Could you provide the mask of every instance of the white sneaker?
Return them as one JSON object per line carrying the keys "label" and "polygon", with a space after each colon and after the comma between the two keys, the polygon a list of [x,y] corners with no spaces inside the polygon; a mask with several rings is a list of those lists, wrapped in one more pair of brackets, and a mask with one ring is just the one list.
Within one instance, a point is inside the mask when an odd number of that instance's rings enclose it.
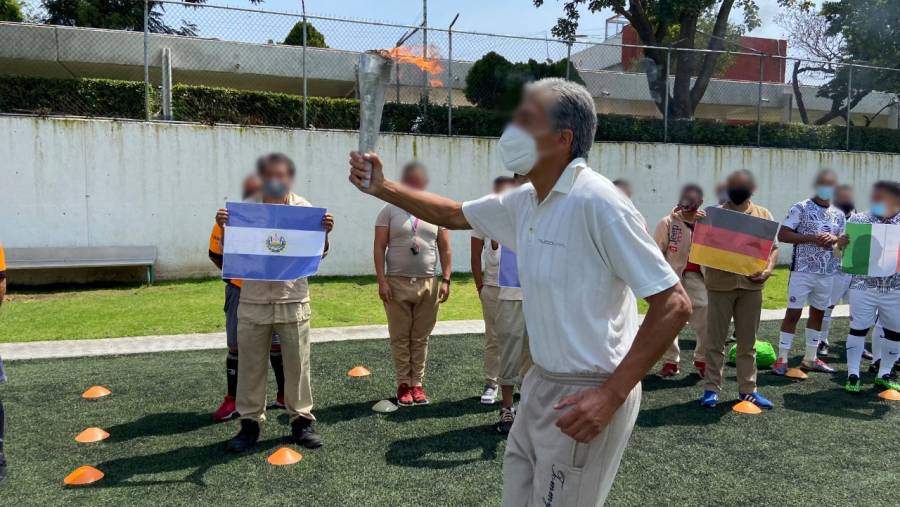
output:
{"label": "white sneaker", "polygon": [[486,384],[482,394],[480,400],[482,404],[490,405],[495,403],[498,392],[498,388],[496,385]]}

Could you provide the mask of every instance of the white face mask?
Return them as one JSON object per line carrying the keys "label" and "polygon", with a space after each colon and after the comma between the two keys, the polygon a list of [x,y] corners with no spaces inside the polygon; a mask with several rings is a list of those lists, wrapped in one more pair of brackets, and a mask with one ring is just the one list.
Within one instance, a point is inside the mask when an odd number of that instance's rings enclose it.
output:
{"label": "white face mask", "polygon": [[538,152],[536,143],[532,135],[520,127],[510,123],[505,129],[498,143],[498,148],[500,157],[505,168],[510,171],[522,175],[526,175],[532,170],[538,159]]}

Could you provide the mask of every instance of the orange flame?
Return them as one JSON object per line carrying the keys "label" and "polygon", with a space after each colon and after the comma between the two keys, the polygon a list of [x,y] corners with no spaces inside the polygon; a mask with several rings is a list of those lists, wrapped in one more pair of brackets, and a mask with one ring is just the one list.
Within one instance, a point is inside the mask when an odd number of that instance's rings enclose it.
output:
{"label": "orange flame", "polygon": [[440,88],[444,86],[442,81],[439,79],[430,79],[429,82],[430,86],[434,88]]}
{"label": "orange flame", "polygon": [[429,46],[423,55],[422,48],[415,48],[400,46],[388,50],[388,54],[394,61],[413,65],[422,70],[432,74],[438,74],[444,71],[444,68],[440,65],[436,48]]}

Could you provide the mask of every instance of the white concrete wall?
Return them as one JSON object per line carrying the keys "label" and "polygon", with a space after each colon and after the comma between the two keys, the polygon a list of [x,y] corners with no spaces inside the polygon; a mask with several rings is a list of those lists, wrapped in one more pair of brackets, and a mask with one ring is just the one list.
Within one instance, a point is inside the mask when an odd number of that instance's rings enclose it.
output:
{"label": "white concrete wall", "polygon": [[[214,274],[214,268],[207,258],[207,241],[216,208],[227,200],[238,200],[240,181],[252,168],[256,156],[271,151],[282,151],[294,158],[299,168],[296,191],[318,205],[328,207],[337,217],[331,254],[322,265],[322,274],[372,273],[371,246],[373,220],[381,205],[373,198],[360,194],[346,182],[348,152],[358,143],[354,132],[295,130],[0,116],[0,242],[9,247],[120,245],[155,245],[159,248],[158,276],[166,278]],[[655,144],[596,144],[590,156],[593,167],[610,178],[625,177],[634,182],[636,203],[651,224],[672,209],[679,186],[688,181],[700,182],[711,196],[714,183],[735,168],[749,168],[757,174],[760,186],[757,200],[780,218],[792,203],[810,194],[810,180],[819,167],[828,166],[840,171],[842,179],[864,189],[878,179],[900,180],[899,155]],[[432,190],[456,199],[475,198],[489,191],[491,180],[502,172],[496,160],[493,139],[386,135],[379,145],[393,176],[402,162],[414,157],[426,162],[431,170]],[[468,271],[468,234],[453,232],[454,270]],[[787,261],[789,249],[785,248],[782,260]],[[864,205],[866,191],[857,199]]]}

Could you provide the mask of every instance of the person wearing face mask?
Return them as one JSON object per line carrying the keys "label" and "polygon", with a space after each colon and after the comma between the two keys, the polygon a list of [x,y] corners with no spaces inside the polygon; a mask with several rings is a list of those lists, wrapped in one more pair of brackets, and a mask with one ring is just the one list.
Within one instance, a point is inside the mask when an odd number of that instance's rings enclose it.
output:
{"label": "person wearing face mask", "polygon": [[[236,402],[236,409],[240,415],[241,428],[238,434],[227,442],[226,450],[230,452],[243,452],[255,446],[259,438],[260,424],[265,421],[267,370],[273,333],[277,333],[280,338],[284,376],[284,405],[289,416],[293,443],[311,449],[322,446],[321,438],[314,426],[313,403],[310,381],[310,349],[309,336],[310,302],[307,278],[301,278],[293,281],[271,281],[243,280],[238,309],[237,337],[239,356]],[[291,191],[296,171],[293,161],[284,154],[274,153],[259,158],[256,170],[262,181],[262,192],[250,199],[256,202],[275,205],[312,206],[309,202]],[[321,223],[326,233],[323,257],[328,253],[329,243],[327,234],[332,230],[334,221],[331,213],[325,213]],[[220,209],[217,214],[217,222],[227,236],[228,210]]]}
{"label": "person wearing face mask", "polygon": [[[439,304],[447,301],[450,293],[450,281],[452,261],[448,229],[427,222],[395,205],[386,204],[376,218],[373,254],[379,294],[387,315],[390,344],[397,384],[397,401],[400,406],[425,405],[429,402],[423,383],[425,372],[429,336],[436,324]],[[402,169],[401,182],[406,188],[424,192],[429,182],[426,168],[418,162],[410,162]],[[436,281],[436,264],[439,258],[441,265],[441,279]]]}
{"label": "person wearing face mask", "polygon": [[715,189],[715,193],[719,206],[723,205],[729,201],[726,183],[725,181],[721,181],[716,184]]}
{"label": "person wearing face mask", "polygon": [[[530,182],[513,190],[462,203],[435,194],[413,190],[385,178],[382,162],[378,154],[351,152],[349,180],[357,189],[393,204],[426,221],[453,229],[472,229],[515,250],[533,365],[521,385],[522,398],[508,439],[503,466],[503,505],[602,505],[606,499],[636,419],[640,401],[640,382],[692,314],[690,301],[676,276],[645,229],[632,203],[609,180],[586,165],[597,123],[594,99],[582,85],[555,77],[527,84],[521,102],[496,146],[506,169],[528,176]],[[638,321],[636,297],[645,298],[650,305],[642,324]]]}
{"label": "person wearing face mask", "polygon": [[[705,281],[708,297],[708,337],[705,349],[706,362],[705,379],[705,390],[700,400],[702,407],[715,407],[719,401],[725,358],[725,348],[730,324],[733,318],[737,342],[736,369],[740,399],[754,404],[764,409],[773,409],[773,403],[758,393],[756,383],[755,338],[759,323],[762,304],[762,291],[765,281],[770,277],[778,257],[777,244],[770,253],[767,266],[763,271],[747,276],[710,268],[705,268]],[[751,197],[756,189],[755,178],[750,171],[743,169],[731,173],[725,182],[729,199],[721,208],[773,221],[772,215],[767,209],[752,202]]]}
{"label": "person wearing face mask", "polygon": [[[241,279],[225,279],[225,311],[227,352],[226,359],[226,395],[221,405],[213,414],[213,419],[217,422],[228,420],[238,416],[235,399],[237,390],[238,356],[237,330],[238,324],[237,313],[240,299]],[[277,392],[275,401],[270,408],[284,409],[284,373],[278,333],[273,333],[270,354],[270,361],[276,381]],[[222,269],[224,228],[217,222],[213,227],[209,241],[209,258],[218,268]],[[251,174],[244,179],[242,186],[242,199],[246,200],[257,197],[262,189],[262,181],[258,174]]]}
{"label": "person wearing face mask", "polygon": [[[900,272],[889,276],[853,275],[850,287],[850,329],[847,339],[847,354],[848,378],[844,388],[849,392],[858,393],[861,389],[860,366],[866,335],[877,319],[883,328],[880,363],[875,382],[876,386],[900,391],[900,383],[893,371],[893,366],[900,357]],[[900,184],[896,181],[879,181],[872,188],[870,211],[853,215],[847,223],[853,224],[889,224],[900,227]],[[837,243],[837,250],[840,254],[849,243],[847,234],[840,237]]]}
{"label": "person wearing face mask", "polygon": [[[705,373],[705,358],[704,347],[707,335],[707,292],[700,266],[688,261],[695,222],[706,214],[700,209],[703,202],[703,189],[697,184],[687,184],[682,188],[678,203],[672,213],[658,222],[654,232],[654,238],[669,264],[675,272],[681,274],[681,282],[692,302],[693,314],[688,324],[693,330],[696,336],[696,342],[693,354],[693,365],[698,375],[702,378]],[[663,365],[657,375],[661,378],[671,377],[679,373],[680,351],[677,336],[663,356]]]}
{"label": "person wearing face mask", "polygon": [[800,365],[803,370],[827,373],[835,373],[834,369],[818,357],[818,353],[824,316],[830,304],[830,300],[836,274],[840,272],[840,260],[833,254],[833,246],[843,232],[846,218],[843,211],[832,205],[832,201],[838,181],[837,173],[830,169],[823,169],[816,176],[813,184],[814,196],[794,204],[790,209],[778,233],[779,242],[794,244],[789,280],[787,309],[781,326],[778,357],[772,369],[772,374],[783,375],[788,371],[789,356],[797,326],[804,306],[808,303],[810,308],[805,330],[806,344],[804,355]]}

